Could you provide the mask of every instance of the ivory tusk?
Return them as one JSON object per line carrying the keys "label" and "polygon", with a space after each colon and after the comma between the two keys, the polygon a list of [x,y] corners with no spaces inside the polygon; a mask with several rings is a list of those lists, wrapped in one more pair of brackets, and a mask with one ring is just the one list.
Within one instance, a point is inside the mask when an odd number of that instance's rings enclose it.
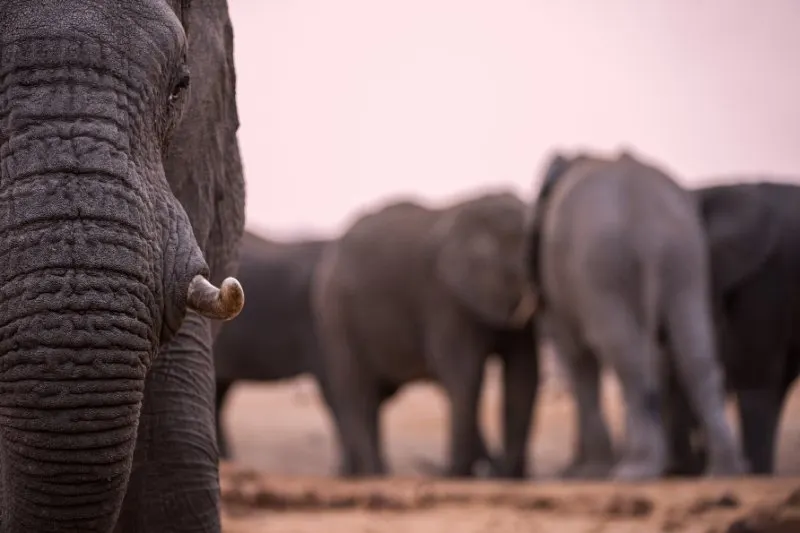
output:
{"label": "ivory tusk", "polygon": [[530,319],[533,315],[537,306],[536,296],[530,291],[525,290],[518,305],[511,316],[510,321],[512,324],[518,327],[524,326]]}
{"label": "ivory tusk", "polygon": [[196,275],[189,285],[187,297],[187,307],[208,318],[226,321],[235,318],[241,311],[244,305],[244,293],[241,285],[235,278],[231,277],[224,279],[219,289],[212,284],[202,275]]}

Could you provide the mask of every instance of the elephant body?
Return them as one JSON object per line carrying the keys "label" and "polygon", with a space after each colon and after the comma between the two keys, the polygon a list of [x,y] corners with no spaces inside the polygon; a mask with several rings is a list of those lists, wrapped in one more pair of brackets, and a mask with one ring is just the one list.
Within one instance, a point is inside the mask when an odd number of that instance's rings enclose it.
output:
{"label": "elephant body", "polygon": [[[532,282],[541,294],[543,323],[569,373],[578,409],[578,436],[573,462],[564,474],[579,477],[611,476],[617,479],[643,479],[661,476],[667,470],[669,448],[662,418],[666,379],[673,367],[687,391],[688,398],[711,438],[711,473],[736,474],[743,469],[740,452],[724,413],[723,375],[716,358],[708,292],[707,251],[700,219],[689,193],[659,169],[625,152],[615,159],[581,154],[572,158],[556,155],[548,166],[529,230],[529,265]],[[626,407],[625,450],[616,465],[606,424],[600,410],[599,378],[602,365],[610,365],[619,379]]]}
{"label": "elephant body", "polygon": [[238,278],[248,290],[247,305],[237,319],[224,325],[214,344],[214,358],[216,377],[217,440],[221,457],[226,458],[230,455],[220,420],[220,413],[229,389],[237,380],[270,381],[293,378],[306,373],[314,375],[320,384],[321,355],[312,314],[310,295],[312,275],[324,248],[330,241],[321,239],[289,242],[278,242],[264,239],[246,230],[241,242]]}
{"label": "elephant body", "polygon": [[504,360],[505,400],[504,455],[494,466],[497,475],[518,477],[524,475],[526,445],[538,383],[537,345],[531,305],[522,270],[524,203],[511,193],[489,193],[440,209],[431,209],[410,201],[391,204],[360,217],[336,243],[326,248],[314,278],[313,301],[323,349],[324,370],[330,386],[331,404],[341,447],[340,472],[345,475],[383,475],[386,471],[379,435],[379,407],[403,385],[416,380],[435,380],[443,386],[450,403],[450,462],[448,475],[469,476],[476,461],[488,455],[477,422],[477,411],[486,358],[495,352]]}
{"label": "elephant body", "polygon": [[142,0],[135,2],[66,0],[0,0],[0,160],[0,362],[0,484],[2,488],[0,532],[74,531],[119,532],[169,531],[220,532],[218,462],[214,430],[214,378],[211,345],[220,320],[233,318],[243,305],[243,291],[235,279],[236,253],[244,222],[244,184],[238,148],[232,30],[225,0]]}
{"label": "elephant body", "polygon": [[[800,370],[800,210],[800,187],[792,184],[762,181],[747,183],[733,183],[700,188],[694,191],[703,220],[710,252],[712,290],[719,357],[725,370],[728,391],[736,394],[744,452],[754,474],[773,473],[777,431],[784,399]],[[692,458],[689,443],[690,425],[697,427],[691,413],[680,403],[673,407],[677,414],[687,414],[673,431],[679,447],[676,455],[683,458],[680,467],[691,474],[702,462],[702,458]]]}

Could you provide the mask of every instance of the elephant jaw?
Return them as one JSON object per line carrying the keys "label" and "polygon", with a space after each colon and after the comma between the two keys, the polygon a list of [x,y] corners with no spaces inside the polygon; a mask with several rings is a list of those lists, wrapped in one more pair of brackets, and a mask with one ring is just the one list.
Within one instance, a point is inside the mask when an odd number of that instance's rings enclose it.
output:
{"label": "elephant jaw", "polygon": [[187,301],[187,307],[197,312],[204,317],[226,321],[234,318],[242,311],[244,304],[244,294],[243,289],[239,281],[232,277],[225,278],[219,289],[212,284],[202,275],[197,275],[192,280],[188,288]]}

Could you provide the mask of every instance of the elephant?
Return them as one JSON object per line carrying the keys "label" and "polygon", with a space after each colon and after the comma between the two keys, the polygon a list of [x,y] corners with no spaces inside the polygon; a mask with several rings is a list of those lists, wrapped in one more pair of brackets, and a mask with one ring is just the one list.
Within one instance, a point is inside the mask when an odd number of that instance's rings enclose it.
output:
{"label": "elephant", "polygon": [[[800,186],[763,180],[745,182],[745,176],[732,176],[729,183],[698,188],[694,192],[707,236],[710,258],[712,294],[719,358],[725,370],[727,389],[736,396],[744,452],[752,473],[762,475],[773,473],[777,431],[784,401],[800,370],[800,332],[797,328],[800,315],[800,214],[796,208],[800,203]],[[674,411],[673,448],[679,473],[693,474],[703,466],[705,454],[702,443],[693,450],[689,435],[700,430],[690,410],[685,409],[683,392],[676,388],[671,405]]]}
{"label": "elephant", "polygon": [[245,231],[240,247],[238,279],[248,290],[248,305],[236,319],[224,325],[214,344],[214,361],[216,376],[216,407],[217,441],[221,458],[229,458],[230,454],[220,419],[220,414],[229,389],[237,380],[270,381],[293,378],[308,373],[314,375],[322,390],[320,347],[313,321],[310,295],[312,274],[329,239],[312,239],[282,242],[265,239],[250,231]]}
{"label": "elephant", "polygon": [[[624,149],[614,158],[581,151],[571,157],[558,151],[551,157],[528,219],[528,277],[538,297],[542,335],[549,335],[569,376],[577,408],[577,436],[571,464],[561,473],[565,477],[587,478],[608,476],[616,480],[645,480],[664,476],[670,458],[664,419],[666,380],[673,368],[710,439],[709,475],[738,475],[745,470],[742,453],[724,411],[723,372],[716,358],[707,273],[708,254],[700,218],[689,193],[664,171]],[[601,410],[600,371],[607,364],[619,379],[625,405],[625,440],[622,455],[615,454]]]}
{"label": "elephant", "polygon": [[220,532],[218,461],[214,430],[214,381],[211,343],[222,321],[234,318],[244,306],[244,290],[235,278],[238,243],[244,228],[244,183],[238,145],[232,29],[225,0],[139,0],[128,2],[93,0],[0,0],[0,363],[0,531],[184,532]]}
{"label": "elephant", "polygon": [[477,413],[486,359],[496,353],[504,362],[504,452],[497,460],[490,458],[491,476],[521,478],[526,472],[526,448],[538,386],[538,346],[532,294],[528,289],[523,268],[525,203],[506,189],[468,196],[445,207],[432,208],[413,200],[397,200],[362,214],[323,254],[313,278],[312,303],[323,348],[323,370],[330,386],[331,406],[340,446],[340,475],[351,477],[387,475],[379,434],[379,407],[405,384],[419,380],[434,380],[442,385],[450,403],[449,462],[444,474],[450,477],[471,477],[479,461],[490,456],[478,426]]}

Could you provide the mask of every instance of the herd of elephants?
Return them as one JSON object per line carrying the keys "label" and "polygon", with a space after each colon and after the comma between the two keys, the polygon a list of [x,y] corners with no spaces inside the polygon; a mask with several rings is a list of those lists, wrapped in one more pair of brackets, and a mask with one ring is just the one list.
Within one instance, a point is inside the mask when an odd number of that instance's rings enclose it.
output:
{"label": "herd of elephants", "polygon": [[[379,443],[379,405],[409,381],[432,378],[443,386],[451,403],[449,476],[470,476],[478,459],[488,461],[495,476],[522,477],[537,394],[539,338],[551,338],[570,378],[579,413],[574,459],[564,476],[638,480],[676,473],[722,475],[772,472],[777,422],[786,393],[799,368],[800,188],[766,181],[690,190],[627,150],[613,156],[556,153],[547,164],[537,196],[528,200],[498,189],[435,210],[412,201],[394,203],[364,215],[336,239],[290,243],[268,242],[245,232],[245,185],[239,147],[232,29],[226,0],[0,0],[0,532],[220,532],[219,455],[227,450],[214,425],[220,403],[235,380],[273,380],[309,373],[315,375],[337,429],[343,476],[379,475],[387,471]],[[486,359],[500,356],[504,366],[503,452],[490,452],[477,425],[476,412]],[[598,382],[601,366],[610,366],[619,377],[627,410],[624,448],[615,452],[600,409]],[[727,394],[736,395],[743,429],[739,440],[722,412]]]}
{"label": "herd of elephants", "polygon": [[[313,374],[336,429],[341,452],[339,471],[342,476],[373,476],[387,473],[380,442],[379,407],[405,384],[417,380],[433,380],[443,387],[450,405],[450,463],[445,476],[471,476],[479,460],[489,461],[492,476],[521,477],[527,472],[526,455],[539,383],[538,340],[550,338],[571,384],[579,418],[572,463],[562,472],[563,477],[638,480],[670,475],[772,474],[778,424],[784,399],[800,369],[799,336],[793,329],[800,316],[800,214],[800,186],[748,176],[731,177],[730,183],[687,190],[663,170],[626,150],[614,156],[554,153],[544,170],[536,197],[527,202],[507,190],[484,191],[437,210],[406,199],[364,211],[338,238],[275,242],[246,231],[241,244],[239,278],[247,289],[248,301],[240,317],[224,326],[214,345],[217,392],[217,441],[222,458],[230,455],[220,416],[229,387],[238,380],[271,381]],[[497,355],[503,363],[503,452],[490,455],[478,425],[478,407],[486,359]],[[625,447],[615,453],[600,407],[601,368],[610,366],[619,380],[626,408]],[[726,392],[736,395],[741,426],[741,444],[725,417]]]}

